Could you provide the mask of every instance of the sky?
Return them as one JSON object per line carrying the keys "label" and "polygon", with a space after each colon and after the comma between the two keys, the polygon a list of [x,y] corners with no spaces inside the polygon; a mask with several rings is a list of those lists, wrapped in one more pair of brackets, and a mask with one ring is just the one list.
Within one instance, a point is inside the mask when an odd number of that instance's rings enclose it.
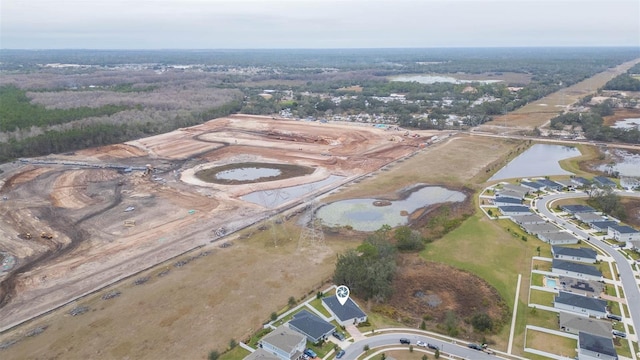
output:
{"label": "sky", "polygon": [[0,48],[9,49],[240,49],[287,48],[390,48],[584,46],[640,46],[640,0],[335,0],[0,0]]}

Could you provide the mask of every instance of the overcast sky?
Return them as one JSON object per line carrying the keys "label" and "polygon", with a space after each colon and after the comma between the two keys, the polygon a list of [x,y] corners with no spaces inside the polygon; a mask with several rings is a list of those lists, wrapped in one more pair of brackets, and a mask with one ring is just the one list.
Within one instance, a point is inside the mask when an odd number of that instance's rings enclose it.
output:
{"label": "overcast sky", "polygon": [[337,0],[0,0],[0,48],[25,49],[73,48],[96,49],[154,49],[335,48],[444,47],[549,46],[640,46],[640,0],[632,0]]}

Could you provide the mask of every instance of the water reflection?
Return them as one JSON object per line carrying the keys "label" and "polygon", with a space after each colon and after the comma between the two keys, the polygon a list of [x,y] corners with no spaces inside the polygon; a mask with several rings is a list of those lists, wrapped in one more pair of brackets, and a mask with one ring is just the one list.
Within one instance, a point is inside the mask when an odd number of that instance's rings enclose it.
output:
{"label": "water reflection", "polygon": [[219,172],[215,175],[216,179],[223,180],[257,180],[262,178],[275,177],[281,175],[281,170],[273,168],[266,168],[249,167],[245,168],[241,168],[225,170]]}
{"label": "water reflection", "polygon": [[374,231],[386,224],[393,227],[407,224],[409,214],[421,208],[439,203],[464,201],[466,197],[465,193],[435,186],[427,186],[413,192],[405,199],[390,202],[389,206],[374,206],[375,199],[352,199],[334,202],[318,209],[317,216],[327,226],[344,226],[348,225],[359,231]]}
{"label": "water reflection", "polygon": [[513,178],[517,178],[537,176],[564,175],[570,175],[572,173],[560,168],[559,161],[581,155],[580,151],[573,147],[559,145],[535,144],[523,153],[511,161],[490,178],[489,181]]}

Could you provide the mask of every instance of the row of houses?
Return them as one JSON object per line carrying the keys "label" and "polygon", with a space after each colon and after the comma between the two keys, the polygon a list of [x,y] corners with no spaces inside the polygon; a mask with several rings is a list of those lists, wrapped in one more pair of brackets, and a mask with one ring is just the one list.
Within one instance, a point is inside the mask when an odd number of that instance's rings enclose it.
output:
{"label": "row of houses", "polygon": [[599,359],[612,360],[618,359],[612,339],[612,327],[611,322],[600,320],[607,317],[607,301],[597,298],[603,290],[603,275],[593,264],[597,262],[597,252],[593,249],[584,247],[576,248],[552,246],[552,273],[557,274],[562,289],[554,299],[554,307],[559,310],[559,327],[563,331],[578,335],[578,360],[585,360]]}
{"label": "row of houses", "polygon": [[[335,325],[308,310],[302,310],[296,313],[290,321],[278,327],[261,339],[258,343],[259,348],[243,359],[245,360],[297,360],[302,359],[308,342],[316,344],[327,340],[336,329]],[[322,305],[331,315],[330,319],[334,320],[341,326],[363,322],[367,320],[367,316],[355,302],[349,297],[343,306],[334,295],[322,299]]]}
{"label": "row of houses", "polygon": [[573,218],[586,224],[596,231],[601,232],[606,232],[608,238],[613,239],[619,242],[624,242],[628,247],[635,248],[640,248],[640,231],[630,226],[622,224],[617,221],[603,216],[597,212],[594,208],[583,205],[565,205],[560,208],[569,214],[571,214]]}

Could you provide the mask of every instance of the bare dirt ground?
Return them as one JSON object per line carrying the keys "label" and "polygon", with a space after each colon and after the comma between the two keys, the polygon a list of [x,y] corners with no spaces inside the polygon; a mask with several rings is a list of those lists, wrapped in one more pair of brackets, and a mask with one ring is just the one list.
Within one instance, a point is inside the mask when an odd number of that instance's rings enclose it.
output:
{"label": "bare dirt ground", "polygon": [[[394,282],[394,294],[388,304],[397,311],[392,318],[401,318],[417,327],[425,317],[433,322],[434,327],[445,322],[445,318],[448,311],[455,313],[459,318],[459,325],[463,320],[468,321],[477,313],[484,313],[488,315],[497,323],[502,323],[509,317],[508,307],[502,300],[496,289],[474,274],[444,264],[433,262],[426,262],[415,254],[408,254],[401,257],[397,278]],[[472,333],[471,327],[463,324],[462,328],[469,328],[467,332]]]}
{"label": "bare dirt ground", "polygon": [[[344,181],[373,171],[396,159],[414,153],[427,138],[404,137],[401,132],[344,124],[324,124],[239,115],[214,120],[201,125],[127,143],[46,158],[47,164],[24,164],[2,174],[2,195],[8,199],[0,202],[0,247],[17,257],[17,266],[1,275],[0,329],[5,330],[27,319],[196,247],[207,245],[215,236],[214,231],[222,227],[228,230],[240,229],[261,219],[268,212],[260,206],[242,201],[238,197],[253,191],[302,184],[323,179],[332,174],[345,176]],[[196,166],[221,164],[230,162],[253,161],[282,162],[317,167],[312,175],[251,186],[224,186],[194,182],[190,170]],[[122,166],[144,166],[148,163],[157,170],[146,176],[141,170],[123,174]],[[118,164],[121,168],[101,168],[107,164]],[[40,236],[44,232],[52,236]]]}

